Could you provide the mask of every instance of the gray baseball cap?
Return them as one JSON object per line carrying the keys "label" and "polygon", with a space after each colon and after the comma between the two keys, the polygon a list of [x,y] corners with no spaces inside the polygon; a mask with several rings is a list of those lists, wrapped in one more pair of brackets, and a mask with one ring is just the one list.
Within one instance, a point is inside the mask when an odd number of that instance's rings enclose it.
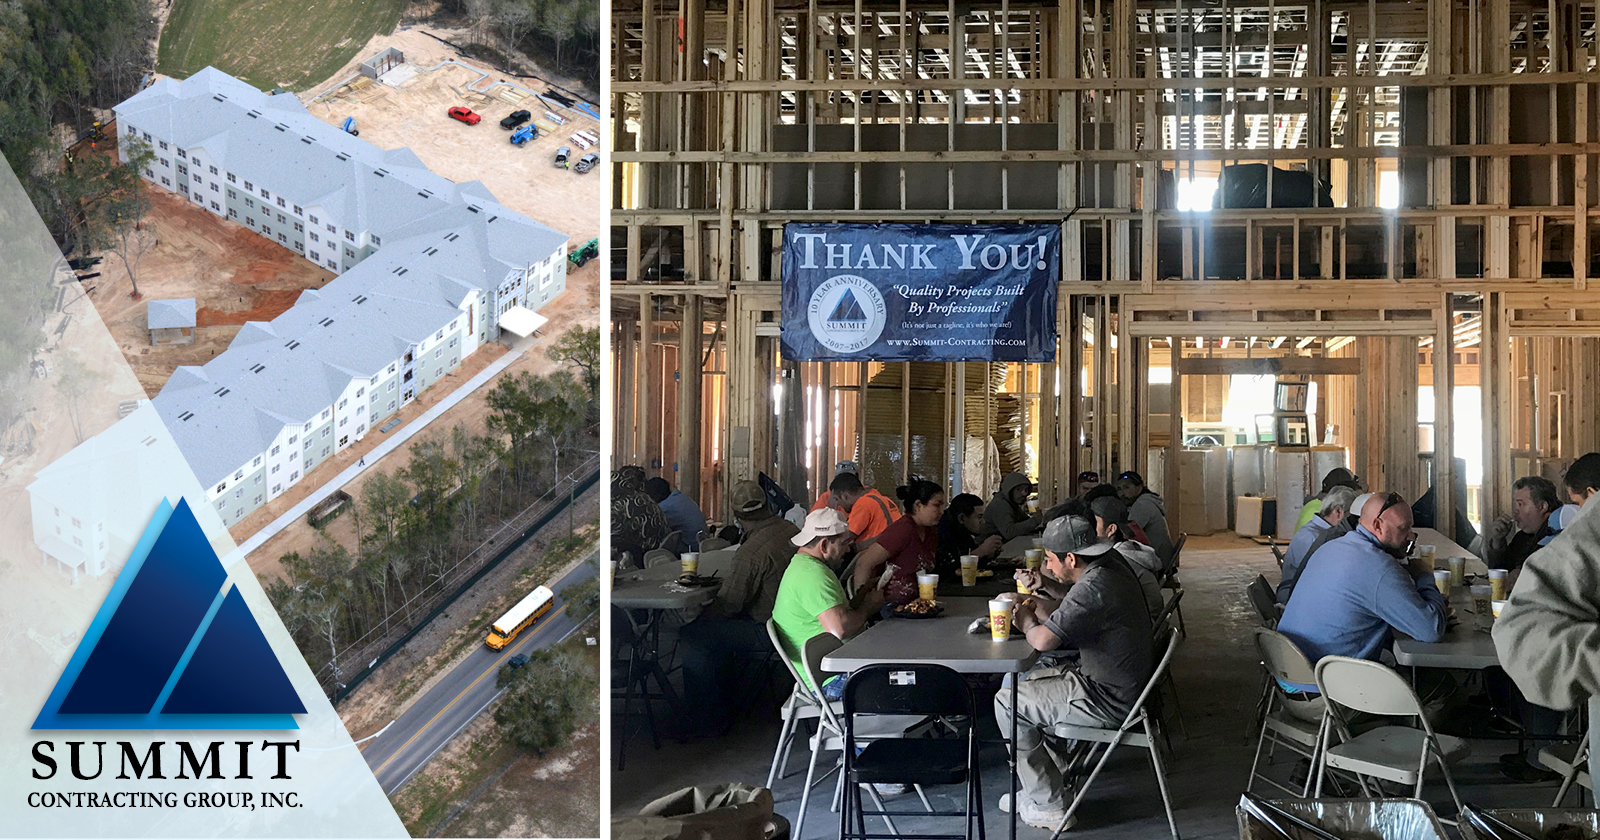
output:
{"label": "gray baseball cap", "polygon": [[1073,554],[1082,557],[1092,557],[1101,555],[1113,550],[1113,542],[1098,538],[1093,520],[1077,515],[1068,515],[1051,520],[1046,526],[1042,535],[1043,548],[1057,555]]}

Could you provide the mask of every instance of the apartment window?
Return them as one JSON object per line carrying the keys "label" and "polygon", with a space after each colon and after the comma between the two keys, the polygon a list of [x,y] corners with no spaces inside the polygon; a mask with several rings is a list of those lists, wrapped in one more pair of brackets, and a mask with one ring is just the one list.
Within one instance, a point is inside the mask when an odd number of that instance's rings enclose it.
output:
{"label": "apartment window", "polygon": [[245,181],[244,186],[245,190],[250,191],[254,189],[253,185],[250,181]]}
{"label": "apartment window", "polygon": [[153,170],[147,168],[145,171],[145,176],[148,178],[154,178]]}
{"label": "apartment window", "polygon": [[215,183],[211,183],[209,186],[211,191],[215,192],[219,192],[219,184]]}
{"label": "apartment window", "polygon": [[82,547],[83,545],[81,538],[73,537],[73,541],[77,546]]}
{"label": "apartment window", "polygon": [[[312,422],[308,421],[304,427],[304,431],[309,432],[312,428]],[[292,443],[292,438],[291,441]]]}
{"label": "apartment window", "polygon": [[388,373],[393,374],[396,368],[396,365],[392,363],[388,370]]}
{"label": "apartment window", "polygon": [[339,443],[341,447],[348,445],[349,436],[341,436]]}
{"label": "apartment window", "polygon": [[261,504],[263,497],[260,495],[256,495],[254,503],[257,505]]}
{"label": "apartment window", "polygon": [[245,198],[245,204],[247,208],[253,209],[255,206],[253,198]]}
{"label": "apartment window", "polygon": [[330,224],[326,226],[327,233],[337,234],[337,230],[335,226]]}
{"label": "apartment window", "polygon": [[226,178],[229,183],[237,183],[236,175],[230,172],[226,174]]}
{"label": "apartment window", "polygon": [[388,404],[388,409],[391,410],[395,409],[396,404],[394,400],[390,400]]}
{"label": "apartment window", "polygon": [[291,451],[289,454],[289,460],[293,461],[297,459],[298,453],[297,451]]}
{"label": "apartment window", "polygon": [[[393,380],[388,383],[388,390],[392,392],[395,390],[396,384]],[[392,408],[392,402],[391,405]]]}
{"label": "apartment window", "polygon": [[210,204],[212,210],[220,212],[221,209],[219,203],[212,201]]}
{"label": "apartment window", "polygon": [[179,148],[177,151],[177,155],[179,159],[187,159],[187,155],[184,149]]}
{"label": "apartment window", "polygon": [[322,453],[323,457],[327,457],[331,451],[329,447],[324,447]]}
{"label": "apartment window", "polygon": [[261,229],[263,234],[269,236],[272,234],[272,230],[268,225],[263,224]]}
{"label": "apartment window", "polygon": [[292,472],[290,477],[290,481],[292,482],[298,479],[300,473],[296,472]]}
{"label": "apartment window", "polygon": [[324,409],[321,415],[322,419],[328,419],[331,413],[331,409]]}
{"label": "apartment window", "polygon": [[312,261],[316,262],[320,262],[320,254],[317,252],[310,252],[309,257]]}
{"label": "apartment window", "polygon": [[240,508],[235,510],[234,517],[235,520],[242,518],[242,508]]}
{"label": "apartment window", "polygon": [[277,214],[277,221],[281,224],[286,223],[286,217],[282,214]]}
{"label": "apartment window", "polygon": [[354,258],[355,255],[352,249],[346,248],[345,247],[344,251],[346,258]]}
{"label": "apartment window", "polygon": [[435,352],[435,358],[437,359],[442,357],[442,348],[438,348]]}
{"label": "apartment window", "polygon": [[262,483],[263,476],[261,474],[257,474],[254,478],[254,483],[258,484],[258,485]]}
{"label": "apartment window", "polygon": [[280,470],[280,465],[274,464],[271,468],[271,473],[275,474]]}
{"label": "apartment window", "polygon": [[164,186],[170,187],[172,182],[166,177],[161,177],[161,181]]}
{"label": "apartment window", "polygon": [[226,487],[226,481],[217,485],[216,492],[220,493],[224,491]]}
{"label": "apartment window", "polygon": [[268,190],[266,188],[262,188],[260,191],[261,198],[266,199],[270,199],[270,195]]}
{"label": "apartment window", "polygon": [[364,433],[366,427],[363,425],[357,427],[356,434],[359,436]]}
{"label": "apartment window", "polygon": [[226,196],[229,200],[233,200],[237,198],[236,190],[231,189],[227,189]]}
{"label": "apartment window", "polygon": [[256,222],[254,218],[247,218],[247,225],[253,228],[256,227]]}
{"label": "apartment window", "polygon": [[304,243],[298,240],[292,243],[294,248],[299,251],[304,251]]}
{"label": "apartment window", "polygon": [[322,430],[322,437],[326,438],[331,435],[331,427],[327,427]]}
{"label": "apartment window", "polygon": [[338,406],[341,410],[345,408],[347,404],[348,400],[341,400]]}
{"label": "apartment window", "polygon": [[310,241],[315,242],[320,242],[319,235],[314,231],[309,234]]}
{"label": "apartment window", "polygon": [[179,164],[176,168],[179,175],[182,176],[188,176],[188,170],[186,166]]}
{"label": "apartment window", "polygon": [[276,199],[278,207],[286,207],[286,202],[284,198],[280,196],[280,197]]}
{"label": "apartment window", "polygon": [[453,356],[451,364],[452,366],[456,365],[458,361],[458,357]]}
{"label": "apartment window", "polygon": [[457,338],[453,336],[450,340],[449,345],[451,347],[455,347],[457,343]]}
{"label": "apartment window", "polygon": [[81,528],[82,526],[81,521],[75,517],[71,519],[72,525],[75,528]]}
{"label": "apartment window", "polygon": [[215,175],[219,174],[218,167],[213,165],[208,167],[210,174]]}
{"label": "apartment window", "polygon": [[[256,456],[253,462],[252,466],[260,466],[261,462],[261,456]],[[276,450],[274,447],[273,454],[276,454]]]}
{"label": "apartment window", "polygon": [[444,331],[440,330],[436,335],[436,340],[442,340],[444,335]]}
{"label": "apartment window", "polygon": [[294,230],[297,232],[303,232],[304,228],[303,223],[297,222],[294,225]]}
{"label": "apartment window", "polygon": [[235,477],[235,481],[242,479],[244,472],[241,468],[241,470],[237,471]]}
{"label": "apartment window", "polygon": [[235,495],[236,499],[242,499],[242,488],[236,488]]}
{"label": "apartment window", "polygon": [[318,218],[313,215],[308,217],[309,223],[313,225],[319,224]]}
{"label": "apartment window", "polygon": [[159,148],[162,150],[167,150],[169,147],[167,141],[159,141]]}
{"label": "apartment window", "polygon": [[[278,455],[280,451],[280,447],[276,445],[271,448],[269,455],[273,456]],[[259,458],[257,458],[257,462],[259,465]],[[291,438],[291,442],[294,440]]]}
{"label": "apartment window", "polygon": [[336,261],[329,259],[327,263],[328,268],[337,270],[338,267]]}
{"label": "apartment window", "polygon": [[[298,435],[291,435],[288,439],[287,444],[291,445],[297,442],[298,438]],[[275,447],[274,455],[277,451]]]}
{"label": "apartment window", "polygon": [[344,235],[346,239],[352,242],[356,240],[352,231],[345,231]]}
{"label": "apartment window", "polygon": [[278,236],[280,243],[286,243],[287,239],[285,234],[280,233]]}
{"label": "apartment window", "polygon": [[150,133],[146,131],[142,133],[143,139],[148,142],[153,139]]}
{"label": "apartment window", "polygon": [[272,493],[275,495],[281,493],[282,489],[282,485],[275,485],[272,490]]}
{"label": "apartment window", "polygon": [[293,213],[298,216],[303,214],[303,209],[299,206],[293,206]]}
{"label": "apartment window", "polygon": [[381,246],[381,238],[375,235],[370,237],[373,246]]}
{"label": "apartment window", "polygon": [[347,417],[341,417],[338,424],[341,428],[346,425],[349,418]]}

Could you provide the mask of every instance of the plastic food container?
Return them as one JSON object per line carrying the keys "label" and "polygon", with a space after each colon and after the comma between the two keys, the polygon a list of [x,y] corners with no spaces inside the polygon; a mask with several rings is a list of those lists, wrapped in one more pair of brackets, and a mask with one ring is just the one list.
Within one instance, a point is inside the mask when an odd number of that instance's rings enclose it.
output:
{"label": "plastic food container", "polygon": [[[1426,802],[1413,799],[1364,799],[1271,800],[1270,803],[1345,840],[1445,840],[1449,838],[1433,810]],[[1237,813],[1240,840],[1276,840],[1276,834],[1239,807]],[[1297,839],[1307,835],[1290,828]]]}

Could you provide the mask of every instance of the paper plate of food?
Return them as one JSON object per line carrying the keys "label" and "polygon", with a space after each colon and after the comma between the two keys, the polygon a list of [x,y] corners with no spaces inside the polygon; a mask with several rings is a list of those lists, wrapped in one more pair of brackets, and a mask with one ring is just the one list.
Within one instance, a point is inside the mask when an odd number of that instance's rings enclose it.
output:
{"label": "paper plate of food", "polygon": [[919,599],[897,607],[893,614],[898,617],[920,619],[933,618],[944,612],[944,606],[940,601]]}

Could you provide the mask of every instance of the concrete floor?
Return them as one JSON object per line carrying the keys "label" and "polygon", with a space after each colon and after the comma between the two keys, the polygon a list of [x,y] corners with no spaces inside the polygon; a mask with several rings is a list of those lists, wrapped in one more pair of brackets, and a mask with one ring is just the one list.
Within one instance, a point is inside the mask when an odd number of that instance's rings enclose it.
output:
{"label": "concrete floor", "polygon": [[[1250,633],[1258,623],[1243,590],[1258,573],[1277,583],[1277,567],[1268,549],[1227,533],[1212,537],[1191,537],[1185,549],[1181,576],[1186,592],[1183,604],[1188,636],[1179,649],[1172,669],[1180,691],[1187,735],[1173,731],[1175,755],[1168,768],[1178,829],[1184,838],[1237,838],[1238,832],[1234,810],[1248,773],[1256,735],[1250,728],[1262,680]],[[686,786],[738,781],[760,786],[765,781],[779,727],[773,701],[767,700],[747,714],[724,740],[687,744],[664,740],[660,751],[652,750],[648,732],[636,727],[628,739],[626,771],[615,772],[616,744],[624,737],[618,728],[613,739],[612,814],[630,816],[651,800]],[[1069,835],[1086,838],[1158,838],[1169,834],[1147,754],[1143,750],[1121,749],[1112,758],[1079,810],[1078,825]],[[1496,758],[1514,748],[1505,742],[1475,741],[1472,755],[1452,771],[1463,800],[1489,807],[1547,807],[1554,795],[1556,784],[1513,785],[1498,773]],[[982,749],[985,825],[991,837],[1006,838],[1010,819],[995,806],[1005,787],[1005,749],[997,742]],[[794,774],[777,782],[773,791],[778,811],[793,823],[797,815],[807,755],[802,742],[790,758]],[[825,782],[813,790],[803,838],[836,837],[839,816],[829,811],[833,785]],[[895,821],[903,832],[960,832],[960,819],[906,818]],[[1435,770],[1424,796],[1440,810],[1453,811],[1445,784]],[[955,809],[961,803],[962,789],[953,787],[928,791],[936,809]],[[1044,840],[1049,832],[1019,824],[1018,838]],[[891,807],[918,807],[914,795],[891,801]],[[1284,779],[1293,763],[1283,759],[1275,766],[1276,778]],[[980,732],[997,738],[992,712]],[[613,726],[620,723],[620,703],[613,703]],[[668,715],[666,704],[658,704],[658,720]],[[882,821],[872,820],[868,830],[882,831]],[[1257,793],[1272,793],[1258,784]]]}

